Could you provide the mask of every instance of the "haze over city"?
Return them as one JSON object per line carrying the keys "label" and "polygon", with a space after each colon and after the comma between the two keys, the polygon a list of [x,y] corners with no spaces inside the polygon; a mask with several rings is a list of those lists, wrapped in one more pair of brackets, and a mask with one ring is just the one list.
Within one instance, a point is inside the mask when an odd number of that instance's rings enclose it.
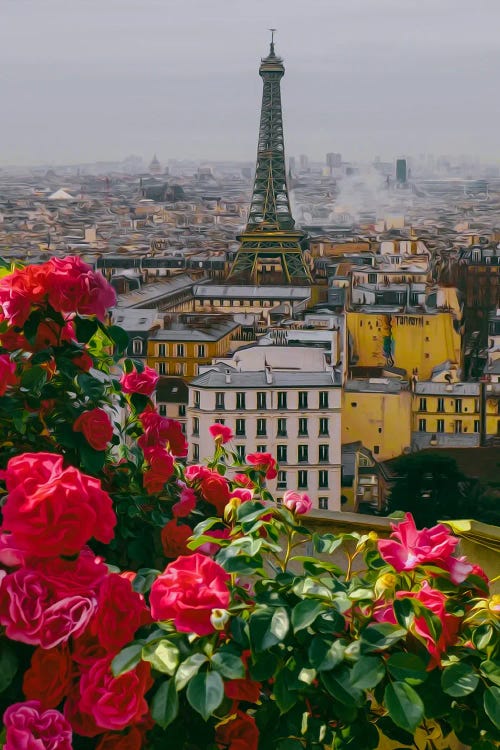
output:
{"label": "haze over city", "polygon": [[267,54],[270,26],[277,27],[276,48],[287,66],[283,95],[287,154],[302,153],[321,159],[328,150],[340,151],[353,159],[391,158],[399,154],[423,153],[472,154],[493,162],[497,160],[500,105],[495,86],[500,74],[497,32],[500,20],[500,4],[492,0],[418,0],[313,0],[306,4],[298,0],[215,0],[211,2],[156,0],[3,0],[0,15],[0,55],[2,107],[0,164],[69,163],[121,159],[134,152],[147,158],[156,151],[160,159],[176,158],[254,160],[261,87],[257,72],[259,56]]}

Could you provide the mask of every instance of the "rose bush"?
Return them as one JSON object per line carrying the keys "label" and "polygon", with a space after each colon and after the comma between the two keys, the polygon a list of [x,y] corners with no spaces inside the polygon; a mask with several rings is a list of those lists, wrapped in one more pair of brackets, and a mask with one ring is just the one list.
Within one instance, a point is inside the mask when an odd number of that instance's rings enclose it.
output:
{"label": "rose bush", "polygon": [[[0,699],[4,729],[0,739],[6,750],[305,750],[369,750],[389,739],[397,746],[430,750],[458,739],[475,750],[492,750],[500,739],[499,605],[479,568],[456,554],[457,541],[444,526],[418,530],[410,515],[395,525],[390,539],[377,539],[376,534],[310,534],[305,516],[312,506],[308,495],[289,490],[278,507],[266,488],[266,480],[276,476],[277,463],[269,453],[250,453],[243,462],[231,448],[232,432],[223,425],[213,425],[214,456],[206,463],[186,466],[187,444],[180,424],[157,413],[154,402],[155,372],[126,356],[127,335],[106,320],[106,309],[115,302],[114,292],[103,277],[75,257],[22,268],[5,268],[0,273],[0,489],[2,512],[0,537]],[[339,568],[331,556],[344,553],[346,564]]]}

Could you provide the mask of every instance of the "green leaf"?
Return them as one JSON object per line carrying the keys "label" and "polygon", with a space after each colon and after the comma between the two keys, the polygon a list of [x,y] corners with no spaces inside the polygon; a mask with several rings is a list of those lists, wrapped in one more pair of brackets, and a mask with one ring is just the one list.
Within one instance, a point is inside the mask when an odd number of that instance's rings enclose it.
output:
{"label": "green leaf", "polygon": [[249,622],[250,636],[255,652],[264,651],[283,641],[287,634],[290,626],[287,610],[282,607],[278,607],[271,616],[271,610],[259,611],[252,614]]}
{"label": "green leaf", "polygon": [[304,746],[298,739],[289,738],[279,741],[276,747],[276,750],[303,750]]}
{"label": "green leaf", "polygon": [[474,692],[479,682],[479,676],[469,664],[459,662],[446,667],[443,671],[441,677],[441,686],[445,693],[454,697],[459,697],[467,695]]}
{"label": "green leaf", "polygon": [[113,325],[105,328],[105,332],[108,337],[115,343],[118,354],[122,354],[126,349],[129,343],[129,337],[125,330],[118,326]]}
{"label": "green leaf", "polygon": [[398,623],[404,628],[409,629],[414,619],[415,615],[413,604],[413,600],[410,598],[405,598],[401,599],[394,599],[393,606],[394,612]]}
{"label": "green leaf", "polygon": [[29,391],[31,396],[40,396],[43,387],[47,381],[47,371],[40,365],[36,365],[25,371],[21,377],[20,384],[22,389]]}
{"label": "green leaf", "polygon": [[173,676],[178,665],[179,661],[179,650],[169,639],[164,639],[158,642],[145,645],[142,650],[142,659],[150,663],[154,669],[163,673]]}
{"label": "green leaf", "polygon": [[359,689],[353,686],[351,682],[351,670],[346,666],[342,666],[335,670],[321,673],[320,678],[325,688],[337,701],[346,706],[355,706],[359,704],[363,696],[363,692]]}
{"label": "green leaf", "polygon": [[151,714],[153,719],[158,725],[164,729],[168,727],[177,717],[179,710],[179,702],[174,680],[170,679],[163,682],[155,693],[151,703]]}
{"label": "green leaf", "polygon": [[[240,575],[251,575],[257,571],[262,569],[262,559],[259,554],[255,559],[247,555],[239,555],[230,558],[220,563],[228,573],[237,573]],[[219,558],[217,558],[217,559],[219,563]]]}
{"label": "green leaf", "polygon": [[330,670],[337,666],[344,658],[345,645],[339,640],[331,641],[318,636],[314,636],[311,641],[309,646],[308,653],[309,661],[312,666],[319,671],[325,671]]}
{"label": "green leaf", "polygon": [[214,670],[218,671],[222,676],[228,679],[244,679],[246,675],[245,667],[240,658],[240,657],[230,653],[221,651],[214,654],[211,660],[211,664]]}
{"label": "green leaf", "polygon": [[143,641],[133,643],[127,646],[118,653],[113,659],[111,663],[111,670],[114,676],[117,677],[133,669],[141,660]]}
{"label": "green leaf", "polygon": [[96,319],[90,318],[84,318],[76,316],[73,322],[75,326],[77,340],[81,343],[88,343],[98,329],[98,324]]}
{"label": "green leaf", "polygon": [[285,713],[297,703],[298,699],[298,694],[290,689],[290,682],[292,677],[289,671],[283,668],[277,675],[273,686],[273,690],[276,702],[281,714]]}
{"label": "green leaf", "polygon": [[324,607],[321,601],[310,599],[305,599],[297,604],[292,610],[291,619],[293,629],[295,633],[308,627],[314,622],[316,618],[322,611]]}
{"label": "green leaf", "polygon": [[498,730],[500,727],[500,688],[493,686],[485,690],[483,699],[484,703],[484,710],[488,717]]}
{"label": "green leaf", "polygon": [[480,665],[480,670],[483,675],[492,682],[500,686],[500,662],[491,660],[484,660]]}
{"label": "green leaf", "polygon": [[250,665],[250,675],[251,679],[261,682],[270,678],[273,677],[278,667],[278,657],[274,654],[267,652],[257,655],[255,663]]}
{"label": "green leaf", "polygon": [[328,554],[332,554],[343,542],[342,538],[329,533],[321,535],[316,533],[312,537],[314,548],[317,552]]}
{"label": "green leaf", "polygon": [[426,670],[426,666],[420,657],[414,654],[403,652],[392,654],[386,663],[387,668],[393,677],[397,680],[406,682],[412,685],[417,685],[422,683],[428,678],[428,673]]}
{"label": "green leaf", "polygon": [[477,627],[473,630],[471,635],[471,639],[474,645],[478,650],[482,650],[486,649],[492,639],[494,635],[494,631],[492,625],[488,624],[484,624]]}
{"label": "green leaf", "polygon": [[270,508],[263,505],[257,501],[247,501],[249,502],[242,503],[237,510],[237,522],[247,524],[256,520],[270,512]]}
{"label": "green leaf", "polygon": [[184,661],[180,665],[175,675],[175,683],[177,691],[182,690],[186,685],[198,672],[200,668],[208,659],[206,655],[200,653],[196,653],[191,655]]}
{"label": "green leaf", "polygon": [[378,624],[371,624],[364,628],[361,634],[361,647],[363,653],[367,653],[385,650],[389,648],[406,636],[407,632],[403,627],[389,623],[380,623]]}
{"label": "green leaf", "polygon": [[403,682],[395,682],[386,686],[384,697],[384,702],[391,718],[396,725],[408,732],[413,734],[424,718],[424,706],[419,696],[411,686]]}
{"label": "green leaf", "polygon": [[15,652],[7,640],[1,641],[0,652],[0,693],[4,691],[11,683],[17,673],[18,665],[18,660]]}
{"label": "green leaf", "polygon": [[98,451],[91,447],[82,436],[82,439],[79,448],[80,455],[83,469],[88,473],[93,474],[99,474],[104,465],[106,455],[105,451]]}
{"label": "green leaf", "polygon": [[224,699],[224,686],[223,681],[219,673],[215,672],[203,672],[194,676],[189,683],[187,690],[187,699],[193,709],[197,711],[206,722]]}
{"label": "green leaf", "polygon": [[351,683],[355,688],[364,689],[372,689],[382,680],[385,675],[385,668],[383,663],[380,658],[369,656],[362,656],[355,664],[352,670],[351,677]]}

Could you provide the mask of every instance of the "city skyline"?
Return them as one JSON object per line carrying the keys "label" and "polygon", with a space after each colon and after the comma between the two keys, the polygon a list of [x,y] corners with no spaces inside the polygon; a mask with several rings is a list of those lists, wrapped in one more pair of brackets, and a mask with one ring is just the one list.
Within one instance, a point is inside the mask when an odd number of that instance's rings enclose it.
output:
{"label": "city skyline", "polygon": [[127,0],[81,1],[48,0],[42,5],[31,0],[5,0],[0,38],[0,61],[3,71],[4,116],[0,128],[0,165],[54,164],[120,160],[132,153],[182,159],[254,161],[261,90],[257,72],[260,57],[267,53],[270,26],[277,26],[276,46],[288,69],[282,91],[287,155],[303,153],[320,160],[329,151],[345,152],[352,159],[386,158],[409,153],[473,154],[496,162],[498,149],[496,125],[500,110],[494,87],[500,70],[496,36],[500,7],[494,0],[479,0],[473,17],[465,0],[408,0],[404,5],[393,0],[312,1],[305,9],[297,0],[248,3],[215,0],[208,7],[194,0],[183,3]]}

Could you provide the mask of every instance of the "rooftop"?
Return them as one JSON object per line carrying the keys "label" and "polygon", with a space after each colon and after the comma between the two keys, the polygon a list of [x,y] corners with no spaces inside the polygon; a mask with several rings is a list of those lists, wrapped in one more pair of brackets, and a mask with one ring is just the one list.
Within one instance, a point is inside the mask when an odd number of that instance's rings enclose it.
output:
{"label": "rooftop", "polygon": [[248,299],[250,300],[259,299],[305,300],[311,296],[311,287],[285,286],[234,285],[211,285],[195,285],[193,288],[193,296],[196,298],[225,298]]}

